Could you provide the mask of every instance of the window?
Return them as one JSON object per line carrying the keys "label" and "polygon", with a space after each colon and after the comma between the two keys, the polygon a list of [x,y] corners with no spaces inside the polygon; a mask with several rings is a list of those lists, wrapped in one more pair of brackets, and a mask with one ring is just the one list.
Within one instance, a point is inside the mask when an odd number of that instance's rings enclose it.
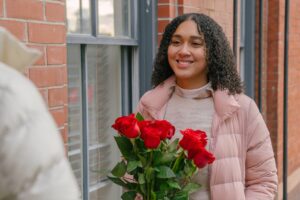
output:
{"label": "window", "polygon": [[113,138],[115,132],[111,127],[116,117],[131,112],[133,103],[132,98],[134,94],[131,87],[134,83],[138,85],[137,61],[138,55],[137,24],[130,22],[135,22],[137,17],[137,1],[123,0],[67,0],[67,22],[68,26],[67,49],[68,77],[68,107],[69,111],[68,122],[69,130],[68,155],[71,165],[82,191],[82,199],[86,200],[111,199],[119,199],[121,194],[121,188],[111,183],[106,177],[109,171],[120,158],[120,155]]}
{"label": "window", "polygon": [[240,68],[241,78],[244,83],[245,87],[245,93],[252,98],[254,98],[255,84],[255,1],[251,1],[241,0],[240,3],[240,50],[239,54],[240,58]]}

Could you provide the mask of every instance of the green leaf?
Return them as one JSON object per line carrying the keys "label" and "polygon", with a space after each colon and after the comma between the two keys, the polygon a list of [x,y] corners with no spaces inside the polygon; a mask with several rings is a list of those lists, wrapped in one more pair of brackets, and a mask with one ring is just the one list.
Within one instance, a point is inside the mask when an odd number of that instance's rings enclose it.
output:
{"label": "green leaf", "polygon": [[141,194],[146,194],[147,190],[146,192],[146,185],[144,184],[140,184],[139,186],[138,184],[140,191]]}
{"label": "green leaf", "polygon": [[142,167],[142,165],[141,161],[137,161],[135,160],[133,161],[129,161],[127,165],[127,172],[130,172],[134,170],[138,167]]}
{"label": "green leaf", "polygon": [[171,152],[176,152],[178,147],[179,139],[178,138],[176,139],[169,145],[168,146],[168,151]]}
{"label": "green leaf", "polygon": [[165,182],[161,182],[163,183],[160,183],[159,187],[161,192],[162,190],[164,192],[169,190],[170,188],[170,186]]}
{"label": "green leaf", "polygon": [[172,188],[179,189],[180,191],[181,188],[179,184],[178,183],[178,182],[170,180],[166,182],[168,183],[167,184]]}
{"label": "green leaf", "polygon": [[155,155],[154,160],[154,165],[157,165],[170,163],[176,159],[175,155],[173,154],[175,153],[164,153],[166,154],[162,154],[159,156]]}
{"label": "green leaf", "polygon": [[145,178],[144,174],[139,173],[138,176],[138,183],[142,185],[143,184],[145,184]]}
{"label": "green leaf", "polygon": [[142,114],[138,112],[135,117],[137,117],[135,118],[139,121],[143,121],[144,119],[145,118],[141,115]]}
{"label": "green leaf", "polygon": [[153,178],[154,173],[154,169],[151,167],[147,167],[145,171],[145,177],[147,182],[150,182]]}
{"label": "green leaf", "polygon": [[186,192],[179,192],[177,193],[176,193],[172,200],[188,200],[189,198],[188,193]]}
{"label": "green leaf", "polygon": [[155,150],[153,152],[153,162],[154,166],[157,165],[159,165],[160,161],[160,157],[164,156],[163,155],[161,151]]}
{"label": "green leaf", "polygon": [[133,153],[133,146],[131,142],[128,138],[121,136],[116,136],[114,137],[117,144],[119,148],[121,153],[124,157],[127,161],[128,159]]}
{"label": "green leaf", "polygon": [[172,169],[166,166],[161,166],[157,167],[159,171],[157,175],[158,178],[163,178],[161,179],[170,178],[176,177],[176,176],[172,170]]}
{"label": "green leaf", "polygon": [[156,194],[157,200],[164,200],[165,192],[160,191],[156,191]]}
{"label": "green leaf", "polygon": [[156,192],[157,197],[156,195],[157,199],[158,200],[171,200],[167,197],[165,196],[168,195],[164,192],[158,191],[160,192]]}
{"label": "green leaf", "polygon": [[137,192],[135,191],[128,191],[124,193],[123,193],[121,197],[122,199],[123,200],[134,200],[136,196]]}
{"label": "green leaf", "polygon": [[156,193],[152,191],[151,192],[151,200],[156,200],[157,198],[156,197]]}
{"label": "green leaf", "polygon": [[127,188],[127,184],[119,178],[108,176],[107,176],[109,180],[110,180],[114,183],[123,187]]}
{"label": "green leaf", "polygon": [[198,190],[201,186],[199,184],[193,183],[188,183],[183,189],[183,190],[181,191],[186,192],[189,194],[194,192]]}
{"label": "green leaf", "polygon": [[116,177],[122,177],[124,176],[126,172],[126,168],[127,168],[125,163],[126,162],[122,161],[120,162],[112,169],[111,173]]}
{"label": "green leaf", "polygon": [[136,190],[138,188],[138,184],[136,183],[127,183],[126,186],[129,190]]}
{"label": "green leaf", "polygon": [[144,166],[147,164],[147,159],[142,155],[138,154],[138,158],[141,162],[143,167]]}
{"label": "green leaf", "polygon": [[184,172],[187,177],[192,177],[193,174],[197,171],[197,167],[194,165],[192,160],[187,160],[184,166]]}

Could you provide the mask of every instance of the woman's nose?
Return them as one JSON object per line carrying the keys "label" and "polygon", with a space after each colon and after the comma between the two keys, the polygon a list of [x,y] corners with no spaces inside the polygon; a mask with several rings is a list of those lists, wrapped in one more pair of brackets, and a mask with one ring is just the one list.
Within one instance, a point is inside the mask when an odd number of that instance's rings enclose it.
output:
{"label": "woman's nose", "polygon": [[179,53],[179,55],[185,56],[186,55],[190,55],[190,51],[188,45],[189,44],[183,44],[180,49],[178,53]]}

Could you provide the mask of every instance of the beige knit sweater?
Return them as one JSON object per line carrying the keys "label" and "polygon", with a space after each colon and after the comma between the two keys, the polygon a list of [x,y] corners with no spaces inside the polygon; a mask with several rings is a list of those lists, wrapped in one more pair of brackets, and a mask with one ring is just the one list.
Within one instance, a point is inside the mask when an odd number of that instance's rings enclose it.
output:
{"label": "beige knit sweater", "polygon": [[[211,88],[210,83],[200,88],[189,90],[181,88],[177,85],[173,94],[167,105],[167,107],[165,115],[165,119],[172,123],[176,127],[175,138],[181,138],[182,136],[179,130],[183,130],[187,128],[198,129],[206,132],[208,137],[208,144],[210,137],[214,107],[213,100],[211,96]],[[205,200],[210,199],[209,196],[208,168],[206,167],[198,171],[198,173],[194,176],[193,180],[203,186],[201,188],[190,196],[190,200]]]}

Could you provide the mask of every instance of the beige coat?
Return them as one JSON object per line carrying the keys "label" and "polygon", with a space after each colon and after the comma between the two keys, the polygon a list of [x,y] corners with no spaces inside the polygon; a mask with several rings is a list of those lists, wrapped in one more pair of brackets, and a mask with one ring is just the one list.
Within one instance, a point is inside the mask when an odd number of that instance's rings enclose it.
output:
{"label": "beige coat", "polygon": [[40,53],[26,47],[4,29],[0,27],[0,129],[0,200],[80,200],[80,193],[76,181],[69,163],[66,157],[63,142],[53,119],[49,113],[47,108],[39,92],[33,84],[24,76],[17,71],[23,71],[25,66],[30,66]]}
{"label": "beige coat", "polygon": [[[273,200],[277,190],[277,171],[269,133],[262,117],[254,101],[244,94],[236,95],[228,95],[226,91],[215,91],[213,94],[215,113],[213,118],[211,136],[210,149],[216,157],[215,161],[209,168],[211,196],[212,200]],[[162,84],[144,94],[139,103],[137,109],[146,119],[162,119],[166,109],[166,105],[172,93],[175,82],[175,78],[171,77]]]}

